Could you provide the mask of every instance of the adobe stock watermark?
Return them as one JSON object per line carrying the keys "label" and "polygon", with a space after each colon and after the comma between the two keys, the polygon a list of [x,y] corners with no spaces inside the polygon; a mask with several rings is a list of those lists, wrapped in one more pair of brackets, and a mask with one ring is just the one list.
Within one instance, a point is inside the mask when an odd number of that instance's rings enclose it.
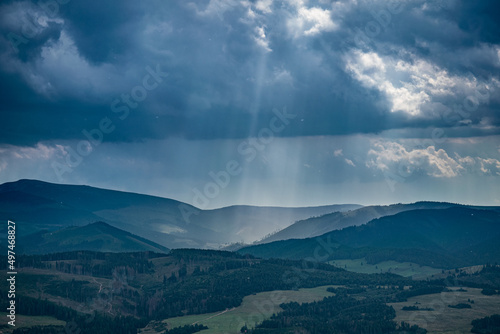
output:
{"label": "adobe stock watermark", "polygon": [[[19,46],[23,44],[27,44],[34,38],[40,34],[45,27],[39,22],[31,22],[27,19],[25,17],[22,21],[22,25],[19,33],[11,32],[7,33],[7,38],[11,45],[13,49],[17,52],[19,52]],[[72,0],[52,0],[42,1],[36,1],[36,5],[50,18],[54,18],[59,12],[60,6],[68,4]]]}
{"label": "adobe stock watermark", "polygon": [[[85,139],[78,142],[75,147],[67,147],[64,162],[53,161],[51,165],[59,181],[62,182],[64,174],[70,173],[83,162],[84,158],[87,157],[103,142],[105,135],[110,135],[116,128],[116,123],[110,118],[106,116],[99,121],[95,128],[91,129],[84,129],[80,132]],[[162,71],[158,63],[155,68],[148,66],[145,69],[146,74],[142,78],[141,84],[134,86],[129,93],[122,93],[119,98],[114,99],[110,105],[111,112],[116,115],[120,121],[124,121],[129,115],[132,109],[136,109],[147,98],[149,93],[159,87],[159,86],[168,75],[168,73]]]}
{"label": "adobe stock watermark", "polygon": [[[206,182],[203,187],[199,188],[196,187],[192,189],[193,195],[192,203],[197,207],[201,209],[207,208],[211,201],[217,197],[230,183],[232,180],[243,172],[242,162],[249,163],[253,162],[259,154],[265,150],[274,140],[275,136],[283,131],[297,115],[288,113],[285,106],[281,111],[275,108],[273,110],[274,115],[269,121],[268,125],[258,132],[256,137],[249,138],[239,143],[237,149],[240,159],[234,159],[226,162],[224,169],[215,172],[211,170],[208,174],[210,181]],[[196,215],[200,212],[187,205],[181,203],[178,207],[183,217],[184,221],[188,224],[190,223],[190,217],[194,214]]]}

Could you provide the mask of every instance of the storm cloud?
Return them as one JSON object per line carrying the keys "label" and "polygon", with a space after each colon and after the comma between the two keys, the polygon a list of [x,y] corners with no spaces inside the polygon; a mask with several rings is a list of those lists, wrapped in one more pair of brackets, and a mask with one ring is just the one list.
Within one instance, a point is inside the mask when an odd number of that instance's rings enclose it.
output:
{"label": "storm cloud", "polygon": [[[69,0],[5,1],[0,6],[0,82],[1,98],[0,121],[0,181],[34,177],[51,181],[84,183],[169,196],[192,202],[192,188],[202,188],[210,171],[223,168],[226,161],[235,160],[246,166],[242,175],[229,186],[227,193],[212,205],[225,205],[237,192],[256,195],[239,195],[240,202],[259,202],[257,186],[273,184],[265,198],[276,204],[303,203],[304,194],[280,200],[286,183],[292,180],[296,187],[287,192],[296,193],[302,188],[318,194],[312,203],[348,200],[356,202],[357,184],[375,187],[391,183],[385,201],[391,201],[395,184],[418,187],[418,180],[462,181],[469,177],[478,179],[478,184],[491,177],[498,186],[500,118],[500,5],[497,1],[349,0],[286,0],[121,1],[109,0],[98,4]],[[238,146],[252,138],[262,141],[252,147],[260,156],[249,165]],[[278,132],[269,126],[278,113],[292,115]],[[326,195],[333,184],[347,197]],[[425,199],[425,191],[419,188],[414,199]],[[489,195],[491,203],[500,199],[498,192]],[[111,176],[106,172],[110,167],[118,171]],[[445,199],[450,190],[444,190],[440,198]],[[122,164],[128,153],[130,165]]]}

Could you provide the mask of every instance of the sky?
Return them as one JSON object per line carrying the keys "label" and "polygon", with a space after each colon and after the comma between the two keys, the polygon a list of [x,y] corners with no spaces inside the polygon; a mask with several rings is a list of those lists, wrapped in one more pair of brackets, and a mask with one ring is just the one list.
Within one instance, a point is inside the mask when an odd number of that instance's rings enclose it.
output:
{"label": "sky", "polygon": [[407,203],[423,200],[500,206],[500,2],[493,0],[472,1],[446,0],[316,0],[257,0],[133,1],[129,0],[81,1],[74,0],[2,1],[0,5],[0,183],[26,179],[68,184],[81,184],[173,198],[206,209],[238,204],[277,206],[309,206],[346,203],[369,204]]}

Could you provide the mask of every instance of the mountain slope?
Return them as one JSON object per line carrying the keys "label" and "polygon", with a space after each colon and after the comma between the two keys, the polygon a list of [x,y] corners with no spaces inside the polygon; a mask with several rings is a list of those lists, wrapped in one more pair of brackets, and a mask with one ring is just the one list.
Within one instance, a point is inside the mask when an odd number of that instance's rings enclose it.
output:
{"label": "mountain slope", "polygon": [[270,233],[280,230],[294,222],[308,218],[334,212],[342,212],[356,209],[361,207],[360,205],[350,204],[334,205],[315,207],[292,208],[276,207],[233,206],[212,210],[207,210],[200,214],[191,218],[193,223],[205,226],[210,226],[211,229],[218,232],[229,232],[240,237],[241,242],[250,243],[263,237],[263,231]]}
{"label": "mountain slope", "polygon": [[410,204],[397,204],[386,206],[368,206],[345,212],[336,212],[323,215],[324,216],[310,218],[299,221],[280,231],[260,241],[259,243],[266,243],[274,241],[298,238],[308,238],[318,236],[336,230],[351,226],[358,226],[380,217],[391,215],[406,211],[420,209],[439,209],[451,207],[457,205],[449,203],[427,202],[419,202]]}
{"label": "mountain slope", "polygon": [[216,248],[227,243],[242,242],[251,243],[270,233],[288,226],[297,220],[330,212],[360,207],[356,205],[340,205],[306,208],[273,208],[242,206],[227,207],[215,210],[203,210],[175,200],[146,195],[102,189],[87,186],[55,184],[33,180],[21,180],[0,185],[0,220],[12,220],[16,222],[18,237],[40,231],[54,231],[71,226],[81,226],[99,221],[105,222],[111,225],[155,242],[169,248]]}
{"label": "mountain slope", "polygon": [[[442,266],[473,265],[479,263],[500,261],[500,255],[495,242],[500,239],[500,214],[495,207],[489,210],[460,207],[453,207],[445,209],[421,210],[413,210],[399,213],[395,215],[375,219],[362,226],[354,226],[330,232],[316,238],[298,239],[280,241],[243,248],[239,252],[246,253],[261,257],[298,258],[319,258],[318,253],[322,255],[320,260],[358,258],[365,257],[374,261],[393,260],[398,256],[398,261],[416,262],[423,265],[437,266],[438,262]],[[330,255],[326,259],[325,254]]]}
{"label": "mountain slope", "polygon": [[[159,226],[151,223],[148,219],[148,213],[154,211],[159,225],[176,227],[186,225],[178,207],[182,202],[157,197],[76,185],[65,185],[55,184],[33,180],[21,180],[16,182],[6,183],[0,186],[0,219],[9,219],[16,222],[19,236],[42,230],[54,231],[68,226],[81,226],[99,221],[103,221],[119,228],[156,242],[165,246],[176,236],[162,233]],[[209,236],[211,232],[200,228],[193,232],[193,239],[202,232]],[[198,209],[188,206],[192,210]]]}
{"label": "mountain slope", "polygon": [[27,254],[41,254],[57,252],[62,252],[87,250],[105,252],[128,252],[151,251],[161,253],[168,253],[169,249],[153,242],[114,227],[102,222],[95,223],[78,227],[70,227],[52,232],[39,232],[25,237],[20,245],[19,250]]}

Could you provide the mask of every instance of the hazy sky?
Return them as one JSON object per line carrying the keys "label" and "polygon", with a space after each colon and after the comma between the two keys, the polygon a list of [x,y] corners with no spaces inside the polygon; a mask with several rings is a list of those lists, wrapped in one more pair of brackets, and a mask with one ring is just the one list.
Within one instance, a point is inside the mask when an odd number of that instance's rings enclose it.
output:
{"label": "hazy sky", "polygon": [[467,1],[375,0],[306,1],[243,0],[153,1],[109,0],[101,1],[51,0],[43,1],[2,1],[0,8],[0,183],[27,178],[59,183],[82,184],[170,197],[205,208],[242,204],[298,206],[343,203],[378,204],[424,200],[500,205],[500,2],[496,0]]}

